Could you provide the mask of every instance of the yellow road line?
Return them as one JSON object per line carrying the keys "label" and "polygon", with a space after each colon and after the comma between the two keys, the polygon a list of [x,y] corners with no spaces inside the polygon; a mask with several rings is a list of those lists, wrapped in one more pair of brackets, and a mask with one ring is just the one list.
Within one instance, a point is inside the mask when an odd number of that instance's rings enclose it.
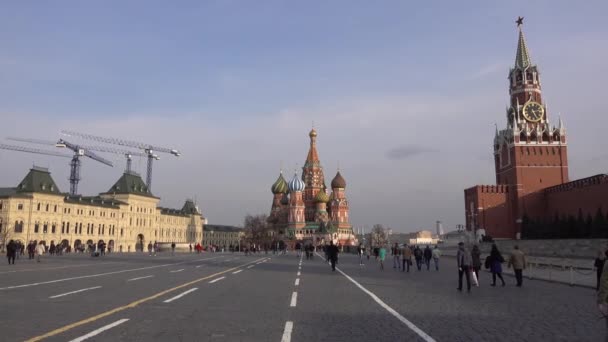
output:
{"label": "yellow road line", "polygon": [[194,284],[240,268],[263,259],[261,258],[217,273],[194,280],[160,292],[148,297],[140,299],[123,306],[118,307],[94,316],[67,325],[38,336],[28,339],[24,342],[36,342],[68,331],[82,325],[96,321],[100,319],[125,310],[131,308],[133,308],[141,304],[157,298],[177,290]]}

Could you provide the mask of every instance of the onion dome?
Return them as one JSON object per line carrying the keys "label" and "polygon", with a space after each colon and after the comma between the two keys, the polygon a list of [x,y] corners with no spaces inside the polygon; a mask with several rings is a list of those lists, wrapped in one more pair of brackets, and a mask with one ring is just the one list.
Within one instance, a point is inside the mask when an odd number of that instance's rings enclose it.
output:
{"label": "onion dome", "polygon": [[303,191],[305,187],[305,183],[298,177],[297,173],[295,173],[293,179],[289,182],[288,187],[290,192],[301,192]]}
{"label": "onion dome", "polygon": [[288,185],[286,181],[283,177],[282,172],[278,178],[273,185],[272,184],[271,190],[273,194],[287,193],[288,191]]}
{"label": "onion dome", "polygon": [[329,202],[329,195],[324,191],[322,190],[318,192],[315,197],[314,200],[316,203],[325,203]]}
{"label": "onion dome", "polygon": [[338,171],[336,175],[331,182],[331,185],[332,189],[341,188],[343,189],[346,188],[346,182],[344,178],[342,176],[339,171]]}
{"label": "onion dome", "polygon": [[316,137],[317,135],[317,133],[315,129],[313,128],[309,133],[309,137]]}

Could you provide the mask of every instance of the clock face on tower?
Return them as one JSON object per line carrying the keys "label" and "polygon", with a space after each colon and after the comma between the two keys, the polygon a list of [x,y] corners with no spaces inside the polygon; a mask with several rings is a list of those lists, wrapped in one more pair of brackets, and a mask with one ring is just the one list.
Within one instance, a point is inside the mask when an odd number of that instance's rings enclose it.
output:
{"label": "clock face on tower", "polygon": [[528,102],[528,103],[524,105],[523,112],[523,114],[526,120],[532,122],[536,122],[540,121],[543,117],[544,113],[544,109],[541,104],[540,104],[536,102]]}

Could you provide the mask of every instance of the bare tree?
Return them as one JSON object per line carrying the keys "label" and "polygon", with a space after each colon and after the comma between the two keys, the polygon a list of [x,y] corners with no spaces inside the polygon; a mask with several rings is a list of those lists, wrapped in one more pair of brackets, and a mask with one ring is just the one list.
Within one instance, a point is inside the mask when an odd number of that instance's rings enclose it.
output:
{"label": "bare tree", "polygon": [[5,251],[5,247],[8,243],[12,237],[12,233],[11,228],[7,226],[8,227],[3,227],[0,231],[0,251],[4,252]]}
{"label": "bare tree", "polygon": [[272,225],[268,223],[268,218],[266,214],[252,215],[247,214],[245,218],[244,223],[244,240],[246,244],[254,244],[258,246],[263,246],[268,247],[271,241],[273,232]]}
{"label": "bare tree", "polygon": [[372,229],[370,235],[371,235],[370,239],[373,247],[379,247],[385,245],[388,241],[388,232],[386,228],[381,224],[375,224]]}

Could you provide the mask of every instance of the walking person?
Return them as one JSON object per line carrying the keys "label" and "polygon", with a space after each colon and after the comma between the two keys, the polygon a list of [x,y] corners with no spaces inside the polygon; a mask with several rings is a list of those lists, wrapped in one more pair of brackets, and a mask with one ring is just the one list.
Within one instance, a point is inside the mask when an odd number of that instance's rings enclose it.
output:
{"label": "walking person", "polygon": [[472,248],[471,252],[472,264],[473,270],[479,282],[479,272],[481,268],[481,252],[479,247],[476,243]]}
{"label": "walking person", "polygon": [[16,244],[14,240],[10,240],[8,244],[6,246],[6,253],[9,265],[12,264],[14,265],[17,252],[18,245]]}
{"label": "walking person", "polygon": [[364,265],[363,260],[363,256],[365,252],[365,248],[364,248],[362,243],[360,243],[357,250],[359,257],[359,265],[362,266]]}
{"label": "walking person", "polygon": [[409,274],[411,263],[412,265],[412,252],[411,248],[407,245],[404,245],[404,247],[402,251],[402,272],[406,270],[407,267],[407,271]]}
{"label": "walking person", "polygon": [[385,247],[383,246],[379,248],[378,256],[380,263],[380,268],[383,272],[384,268],[384,261],[386,256],[386,252],[387,252]]}
{"label": "walking person", "polygon": [[432,251],[432,256],[434,263],[436,271],[439,271],[439,260],[441,256],[441,251],[439,250],[437,244],[434,249]]}
{"label": "walking person", "polygon": [[469,251],[465,247],[463,242],[458,243],[457,261],[459,278],[457,291],[462,291],[462,287],[463,275],[466,276],[467,286],[467,290],[470,294],[471,286],[470,273],[471,257]]}
{"label": "walking person", "polygon": [[[607,267],[608,269],[608,263],[604,262],[604,267],[601,273],[600,283],[599,289],[597,295],[597,300],[598,308],[604,319],[606,323],[608,329],[608,273]],[[608,331],[607,329],[605,337],[605,341],[608,342]]]}
{"label": "walking person", "polygon": [[174,256],[175,250],[176,245],[175,242],[172,242],[171,246],[172,252],[172,256]]}
{"label": "walking person", "polygon": [[327,247],[327,252],[328,258],[331,264],[332,270],[333,271],[335,271],[336,265],[338,258],[339,248],[335,245],[334,245],[333,241],[330,241],[330,245],[328,246]]}
{"label": "walking person", "polygon": [[413,252],[416,262],[418,271],[421,271],[423,255],[423,253],[419,246],[416,246]]}
{"label": "walking person", "polygon": [[424,261],[426,265],[427,269],[427,271],[430,271],[430,261],[432,258],[432,252],[429,246],[427,245],[423,253]]}
{"label": "walking person", "polygon": [[526,267],[526,263],[525,254],[519,249],[518,245],[515,245],[510,257],[508,264],[509,269],[512,265],[513,267],[517,284],[516,287],[522,287],[523,283],[523,271]]}
{"label": "walking person", "polygon": [[393,249],[392,247],[393,263],[393,268],[398,270],[399,268],[400,270],[400,256],[401,252],[399,248],[398,243],[395,243]]}
{"label": "walking person", "polygon": [[489,264],[492,275],[493,282],[490,286],[496,286],[496,279],[497,277],[501,280],[503,288],[506,284],[502,276],[502,263],[505,261],[498,249],[496,244],[493,244],[489,258]]}
{"label": "walking person", "polygon": [[600,250],[594,262],[594,267],[596,271],[597,280],[596,285],[596,291],[599,291],[600,285],[600,281],[602,274],[603,268],[606,261],[606,255],[608,251],[602,251]]}
{"label": "walking person", "polygon": [[46,249],[43,243],[41,241],[37,246],[35,252],[36,250],[36,258],[37,262],[41,262],[41,258],[42,254],[44,254]]}

